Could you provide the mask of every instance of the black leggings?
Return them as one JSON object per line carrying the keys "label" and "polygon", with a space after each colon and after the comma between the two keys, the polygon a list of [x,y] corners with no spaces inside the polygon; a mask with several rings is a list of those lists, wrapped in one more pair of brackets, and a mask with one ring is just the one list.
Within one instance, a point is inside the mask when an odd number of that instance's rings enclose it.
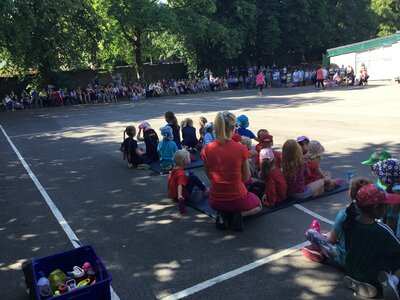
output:
{"label": "black leggings", "polygon": [[322,79],[317,79],[317,87],[319,88],[321,84],[323,89],[324,87],[325,89],[324,85],[324,80]]}

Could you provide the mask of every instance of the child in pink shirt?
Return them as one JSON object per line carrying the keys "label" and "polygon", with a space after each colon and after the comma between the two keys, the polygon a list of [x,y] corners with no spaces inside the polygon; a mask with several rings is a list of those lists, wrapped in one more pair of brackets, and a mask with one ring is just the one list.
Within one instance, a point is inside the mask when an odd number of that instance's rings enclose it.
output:
{"label": "child in pink shirt", "polygon": [[324,181],[320,179],[306,185],[305,178],[310,175],[310,171],[307,162],[303,160],[303,155],[302,150],[299,144],[294,140],[287,140],[284,144],[282,150],[282,170],[288,185],[288,194],[296,198],[300,199],[304,199],[315,196],[322,195],[324,192]]}

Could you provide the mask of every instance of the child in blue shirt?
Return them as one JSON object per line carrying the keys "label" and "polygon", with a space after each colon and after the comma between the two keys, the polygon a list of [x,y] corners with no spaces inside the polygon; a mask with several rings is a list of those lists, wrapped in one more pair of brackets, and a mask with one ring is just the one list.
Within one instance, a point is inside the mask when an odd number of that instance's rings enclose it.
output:
{"label": "child in blue shirt", "polygon": [[216,140],[216,138],[214,130],[214,126],[213,122],[209,122],[205,124],[204,128],[205,134],[204,132],[203,146],[205,146],[209,144],[215,140]]}
{"label": "child in blue shirt", "polygon": [[183,140],[182,140],[181,144],[186,147],[190,149],[194,149],[196,148],[198,144],[198,140],[196,136],[196,130],[193,126],[193,120],[189,118],[186,118],[181,124],[181,128]]}
{"label": "child in blue shirt", "polygon": [[247,129],[249,126],[249,121],[247,116],[245,115],[239,115],[241,116],[237,117],[237,126],[238,124],[237,133],[241,135],[241,136],[245,136],[255,140],[258,141],[258,139],[254,134],[253,132]]}
{"label": "child in blue shirt", "polygon": [[166,126],[160,128],[161,134],[163,138],[159,143],[157,149],[160,159],[160,165],[162,170],[170,171],[173,167],[174,163],[173,158],[175,153],[178,149],[176,144],[173,140],[174,138],[173,134],[172,129],[170,126],[166,125]]}
{"label": "child in blue shirt", "polygon": [[[325,260],[329,263],[343,269],[346,267],[346,258],[345,237],[343,227],[344,221],[346,220],[347,214],[346,209],[340,209],[332,226],[332,228],[328,233],[323,235],[315,229],[308,229],[306,232],[306,239],[310,241],[311,245],[303,248],[302,252],[305,257],[316,262],[321,262]],[[372,183],[368,179],[359,177],[353,180],[351,183],[349,194],[352,199],[354,199],[356,193],[361,186]]]}

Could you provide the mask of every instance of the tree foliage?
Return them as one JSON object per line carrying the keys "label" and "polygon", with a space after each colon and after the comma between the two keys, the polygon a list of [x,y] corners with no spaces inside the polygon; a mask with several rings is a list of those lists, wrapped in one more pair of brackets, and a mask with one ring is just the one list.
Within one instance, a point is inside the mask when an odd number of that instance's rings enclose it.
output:
{"label": "tree foliage", "polygon": [[372,0],[371,8],[376,14],[378,18],[379,25],[378,30],[379,28],[378,36],[384,36],[395,33],[397,29],[400,30],[400,0]]}
{"label": "tree foliage", "polygon": [[34,69],[39,70],[44,77],[49,77],[52,72],[62,69],[80,68],[96,61],[97,41],[101,39],[101,33],[98,26],[98,18],[90,2],[83,0],[23,0],[17,1],[7,0],[2,3],[2,16],[6,26],[1,26],[0,45],[9,55],[8,63],[17,68],[24,70]]}
{"label": "tree foliage", "polygon": [[400,24],[400,0],[262,0],[87,0],[1,0],[0,5],[0,61],[18,70],[39,70],[42,77],[49,77],[52,71],[92,66],[111,69],[117,65],[128,64],[136,67],[138,78],[144,81],[143,63],[155,60],[183,60],[188,64],[189,70],[194,72],[199,68],[210,67],[218,71],[230,63],[243,64],[262,62],[268,56],[299,54],[305,57],[309,54],[322,52],[329,48],[394,33]]}

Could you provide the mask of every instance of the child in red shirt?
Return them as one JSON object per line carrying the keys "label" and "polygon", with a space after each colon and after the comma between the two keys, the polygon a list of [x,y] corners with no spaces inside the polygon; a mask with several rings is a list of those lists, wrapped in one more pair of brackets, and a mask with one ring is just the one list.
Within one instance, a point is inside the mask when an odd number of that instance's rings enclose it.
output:
{"label": "child in red shirt", "polygon": [[[254,161],[255,167],[258,171],[260,169],[260,165],[259,156],[260,151],[263,147],[261,142],[259,142],[255,147],[255,151],[256,149],[257,153],[254,157]],[[260,129],[259,131],[258,129],[257,136],[258,140],[260,141],[262,135],[265,134],[269,134],[268,130],[266,129]]]}
{"label": "child in red shirt", "polygon": [[285,200],[287,196],[287,183],[284,177],[280,168],[275,166],[275,160],[273,150],[266,148],[261,149],[259,157],[261,164],[260,178],[265,180],[265,187],[264,194],[262,197],[262,201],[263,205],[270,208],[275,206],[276,204]]}
{"label": "child in red shirt", "polygon": [[317,141],[313,140],[308,143],[308,151],[304,156],[307,161],[310,170],[310,174],[306,177],[305,182],[307,184],[311,183],[320,179],[323,179],[325,188],[325,190],[333,190],[337,186],[341,185],[343,183],[343,179],[338,178],[333,180],[331,178],[331,172],[322,172],[320,166],[320,162],[322,158],[322,154],[323,154],[325,150],[323,146]]}
{"label": "child in red shirt", "polygon": [[209,190],[199,178],[192,172],[185,173],[184,168],[190,164],[190,153],[186,150],[178,150],[174,155],[174,161],[175,165],[170,174],[168,178],[168,193],[170,198],[174,200],[179,202],[179,210],[182,215],[185,211],[185,201],[188,200],[195,186],[203,191],[203,195],[206,196],[209,194]]}
{"label": "child in red shirt", "polygon": [[278,168],[281,168],[282,156],[280,152],[276,151],[271,149],[273,145],[273,136],[269,134],[263,134],[260,139],[261,147],[261,149],[267,148],[272,150],[274,155],[275,166]]}

